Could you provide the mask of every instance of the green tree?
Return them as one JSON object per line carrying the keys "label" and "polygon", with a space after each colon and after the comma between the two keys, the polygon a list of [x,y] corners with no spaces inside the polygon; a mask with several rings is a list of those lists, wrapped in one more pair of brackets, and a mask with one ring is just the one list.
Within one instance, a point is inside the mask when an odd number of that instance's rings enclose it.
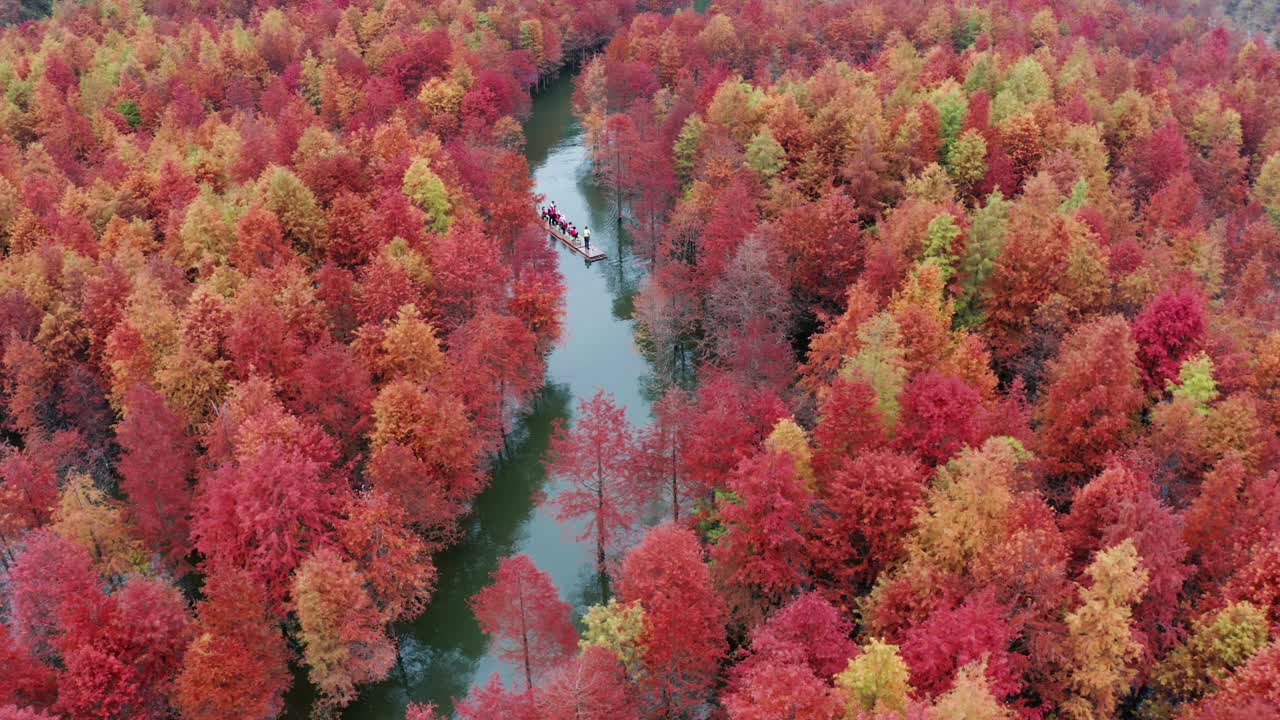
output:
{"label": "green tree", "polygon": [[691,115],[685,121],[673,147],[674,159],[674,166],[682,188],[691,182],[696,163],[698,150],[705,124],[698,115]]}
{"label": "green tree", "polygon": [[901,410],[899,399],[906,380],[905,356],[899,324],[889,313],[885,312],[872,317],[859,327],[857,337],[860,349],[846,359],[840,373],[845,379],[860,380],[867,383],[875,392],[877,400],[877,409],[886,428],[894,428]]}
{"label": "green tree", "polygon": [[452,222],[449,192],[442,179],[431,169],[429,160],[421,157],[414,160],[404,174],[403,183],[403,193],[430,217],[432,230],[441,233],[447,232]]}
{"label": "green tree", "polygon": [[956,260],[953,248],[955,240],[960,236],[961,231],[951,213],[941,213],[932,220],[927,227],[924,245],[924,262],[931,263],[940,268],[944,281],[949,279],[953,274]]}
{"label": "green tree", "polygon": [[606,605],[596,605],[589,608],[582,620],[584,628],[579,645],[584,650],[595,646],[604,647],[613,653],[628,671],[634,674],[640,670],[645,649],[642,643],[647,627],[647,621],[644,609],[638,602],[619,603],[616,598],[611,598]]}
{"label": "green tree", "polygon": [[983,316],[982,299],[989,279],[1003,250],[1008,227],[1009,210],[1012,204],[997,190],[990,195],[983,207],[974,210],[970,218],[969,233],[960,269],[960,281],[962,289],[956,308],[956,323],[962,327],[971,327],[981,323]]}
{"label": "green tree", "polygon": [[1254,195],[1274,224],[1280,225],[1280,152],[1275,152],[1264,163],[1254,187]]}
{"label": "green tree", "polygon": [[1167,718],[1174,716],[1173,706],[1196,701],[1213,690],[1218,684],[1268,643],[1269,628],[1266,611],[1245,601],[1229,605],[1213,614],[1205,615],[1194,623],[1190,637],[1169,652],[1153,673],[1156,696],[1144,704],[1144,717]]}
{"label": "green tree", "polygon": [[971,129],[959,136],[950,146],[945,158],[946,168],[957,185],[962,188],[968,188],[983,178],[987,172],[987,143],[980,133]]}
{"label": "green tree", "polygon": [[1177,384],[1171,380],[1167,382],[1167,390],[1176,398],[1185,399],[1193,403],[1200,414],[1207,415],[1209,411],[1209,404],[1218,397],[1219,393],[1214,376],[1214,366],[1211,358],[1205,352],[1201,352],[1185,360],[1179,368],[1179,378]]}
{"label": "green tree", "polygon": [[746,157],[748,165],[767,181],[771,181],[787,164],[785,151],[781,145],[773,136],[768,127],[764,127],[753,136],[746,147]]}

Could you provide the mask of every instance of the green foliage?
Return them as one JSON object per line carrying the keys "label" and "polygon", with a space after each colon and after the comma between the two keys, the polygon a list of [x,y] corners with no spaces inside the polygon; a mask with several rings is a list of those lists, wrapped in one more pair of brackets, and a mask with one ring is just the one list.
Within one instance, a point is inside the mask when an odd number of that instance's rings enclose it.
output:
{"label": "green foliage", "polygon": [[971,95],[979,90],[995,91],[998,77],[997,67],[990,53],[984,51],[974,61],[966,74],[964,82],[964,90]]}
{"label": "green foliage", "polygon": [[968,188],[982,179],[987,171],[987,144],[981,133],[971,129],[964,133],[949,146],[945,159],[946,168],[957,185],[963,188]]}
{"label": "green foliage", "polygon": [[931,100],[938,112],[939,118],[939,130],[942,141],[942,151],[941,155],[944,159],[948,157],[951,145],[959,134],[968,113],[968,98],[962,89],[953,82],[949,82],[933,92]]}
{"label": "green foliage", "polygon": [[953,27],[952,36],[953,47],[957,53],[961,53],[973,45],[979,35],[986,30],[984,26],[989,21],[989,17],[984,17],[985,12],[971,8],[957,8],[958,20]]}
{"label": "green foliage", "polygon": [[691,180],[696,165],[698,149],[705,125],[701,118],[696,114],[688,117],[685,121],[673,147],[674,159],[674,165],[681,187],[686,186]]}
{"label": "green foliage", "polygon": [[1171,380],[1167,382],[1166,389],[1176,398],[1186,399],[1193,403],[1200,414],[1207,415],[1209,411],[1209,404],[1220,395],[1214,377],[1214,366],[1211,358],[1205,352],[1201,352],[1185,360],[1179,368],[1179,380],[1176,384]]}
{"label": "green foliage", "polygon": [[225,261],[235,238],[233,214],[225,202],[206,185],[188,207],[179,232],[181,243],[180,260],[185,268],[196,268],[208,265],[217,265]]}
{"label": "green foliage", "polygon": [[963,289],[957,302],[956,323],[962,327],[972,327],[980,323],[983,317],[982,298],[988,281],[1004,248],[1011,203],[997,190],[989,196],[985,205],[973,211],[970,220],[969,233],[961,266],[960,282]]}
{"label": "green foliage", "polygon": [[898,646],[886,643],[879,639],[872,639],[859,656],[850,660],[846,669],[835,676],[835,685],[846,704],[848,717],[859,717],[862,713],[903,712],[911,689],[909,684],[910,674],[905,662],[898,653]]}
{"label": "green foliage", "polygon": [[876,315],[859,327],[857,337],[860,350],[846,359],[840,373],[847,379],[857,379],[866,382],[876,394],[878,410],[885,427],[891,429],[896,426],[900,410],[899,399],[906,380],[905,355],[902,345],[900,328],[894,317],[886,312]]}
{"label": "green foliage", "polygon": [[955,240],[960,236],[961,231],[951,213],[941,213],[932,220],[927,227],[924,245],[924,262],[931,263],[938,266],[942,272],[944,281],[949,280],[954,273],[955,255],[953,248]]}
{"label": "green foliage", "polygon": [[325,238],[325,218],[314,194],[308,186],[288,168],[273,166],[265,170],[259,181],[257,192],[267,208],[276,214],[285,233],[302,251],[312,253],[321,249]]}
{"label": "green foliage", "polygon": [[426,212],[431,221],[431,228],[435,231],[441,233],[447,232],[452,221],[451,212],[451,203],[448,189],[438,175],[431,169],[429,160],[425,158],[417,158],[405,172],[403,180],[403,191],[418,207]]}
{"label": "green foliage", "polygon": [[768,127],[764,127],[751,138],[746,149],[746,157],[748,165],[767,181],[771,181],[785,166],[787,161],[785,151],[781,145],[774,137]]}
{"label": "green foliage", "polygon": [[1262,167],[1254,188],[1254,195],[1274,224],[1280,225],[1280,152],[1276,152],[1267,158]]}
{"label": "green foliage", "polygon": [[1089,192],[1089,184],[1084,178],[1080,178],[1073,186],[1070,195],[1059,207],[1059,212],[1063,214],[1069,214],[1082,207],[1087,203]]}
{"label": "green foliage", "polygon": [[1051,88],[1050,80],[1044,69],[1034,57],[1025,56],[1012,66],[1001,83],[992,104],[992,121],[998,123],[1023,111],[1029,106],[1050,96]]}
{"label": "green foliage", "polygon": [[1170,652],[1155,670],[1153,677],[1158,695],[1144,705],[1144,715],[1153,718],[1173,717],[1172,706],[1196,701],[1210,692],[1220,680],[1228,676],[1268,643],[1269,628],[1266,611],[1245,601],[1229,605],[1213,615],[1206,615],[1195,622],[1190,637]]}
{"label": "green foliage", "polygon": [[125,119],[131,128],[136,128],[140,126],[142,121],[141,112],[138,104],[135,100],[129,99],[120,101],[117,106],[117,110]]}

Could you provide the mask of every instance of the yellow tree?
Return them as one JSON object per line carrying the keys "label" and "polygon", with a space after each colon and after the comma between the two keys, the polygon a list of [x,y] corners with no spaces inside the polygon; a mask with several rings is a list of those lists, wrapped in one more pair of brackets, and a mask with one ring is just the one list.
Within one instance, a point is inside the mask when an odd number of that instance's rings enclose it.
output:
{"label": "yellow tree", "polygon": [[54,514],[54,530],[64,537],[88,549],[92,554],[101,574],[108,576],[121,575],[146,564],[145,553],[132,528],[126,520],[124,507],[95,486],[91,477],[78,472],[69,479],[60,496]]}
{"label": "yellow tree", "polygon": [[783,418],[777,423],[765,442],[766,448],[770,450],[786,452],[794,459],[796,475],[810,490],[814,487],[814,473],[811,460],[812,452],[808,436],[804,430],[791,418]]}
{"label": "yellow tree", "polygon": [[1144,596],[1149,577],[1147,571],[1142,567],[1133,540],[1129,539],[1098,553],[1086,572],[1092,583],[1079,589],[1081,605],[1067,615],[1069,667],[1068,689],[1071,696],[1063,703],[1064,717],[1076,720],[1089,720],[1114,717],[1118,703],[1125,696],[1136,673],[1135,665],[1142,656],[1142,646],[1133,636],[1133,608]]}
{"label": "yellow tree", "polygon": [[898,646],[886,643],[878,639],[873,639],[856,658],[850,659],[847,668],[835,676],[835,686],[846,702],[848,718],[857,718],[863,713],[882,713],[886,711],[901,713],[905,710],[911,690],[909,682],[910,673],[905,662],[898,653]]}
{"label": "yellow tree", "polygon": [[928,713],[929,720],[1010,720],[1015,716],[1010,709],[1001,705],[992,692],[986,674],[986,662],[978,661],[966,665],[957,671],[953,688],[938,699]]}

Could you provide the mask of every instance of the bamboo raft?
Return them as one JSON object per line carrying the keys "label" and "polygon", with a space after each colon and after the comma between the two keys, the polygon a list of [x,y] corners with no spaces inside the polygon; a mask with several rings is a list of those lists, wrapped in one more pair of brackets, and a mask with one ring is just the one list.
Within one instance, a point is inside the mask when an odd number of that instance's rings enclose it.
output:
{"label": "bamboo raft", "polygon": [[543,223],[544,227],[550,235],[556,238],[567,247],[590,263],[601,260],[606,259],[607,255],[594,247],[588,251],[584,246],[575,241],[566,234],[560,231],[545,221]]}

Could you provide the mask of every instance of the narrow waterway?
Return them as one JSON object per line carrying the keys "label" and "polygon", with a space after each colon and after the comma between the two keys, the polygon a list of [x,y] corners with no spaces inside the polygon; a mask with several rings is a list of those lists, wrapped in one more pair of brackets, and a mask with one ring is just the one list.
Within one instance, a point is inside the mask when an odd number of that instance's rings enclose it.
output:
{"label": "narrow waterway", "polygon": [[[547,477],[542,464],[555,420],[571,422],[578,402],[602,388],[614,394],[636,426],[649,420],[649,404],[643,392],[650,369],[636,347],[633,336],[632,301],[644,269],[630,254],[629,237],[617,226],[609,199],[594,186],[581,127],[571,113],[573,74],[567,71],[536,94],[526,127],[526,154],[537,190],[580,227],[590,226],[593,240],[610,256],[590,266],[556,243],[567,291],[564,337],[548,358],[547,383],[515,435],[509,457],[495,466],[490,487],[477,500],[475,510],[464,523],[464,540],[438,557],[438,587],[426,612],[415,621],[396,628],[402,661],[386,682],[364,688],[359,699],[342,714],[348,720],[400,720],[408,702],[434,702],[446,713],[453,709],[452,699],[464,697],[472,685],[486,681],[493,672],[510,672],[491,655],[466,601],[484,586],[502,557],[525,552],[556,581],[561,593],[579,611],[598,600],[599,591],[593,571],[592,548],[575,541],[577,529],[558,524],[548,503],[562,488],[556,479]],[[300,674],[288,699],[288,718],[305,720],[314,694]]]}

